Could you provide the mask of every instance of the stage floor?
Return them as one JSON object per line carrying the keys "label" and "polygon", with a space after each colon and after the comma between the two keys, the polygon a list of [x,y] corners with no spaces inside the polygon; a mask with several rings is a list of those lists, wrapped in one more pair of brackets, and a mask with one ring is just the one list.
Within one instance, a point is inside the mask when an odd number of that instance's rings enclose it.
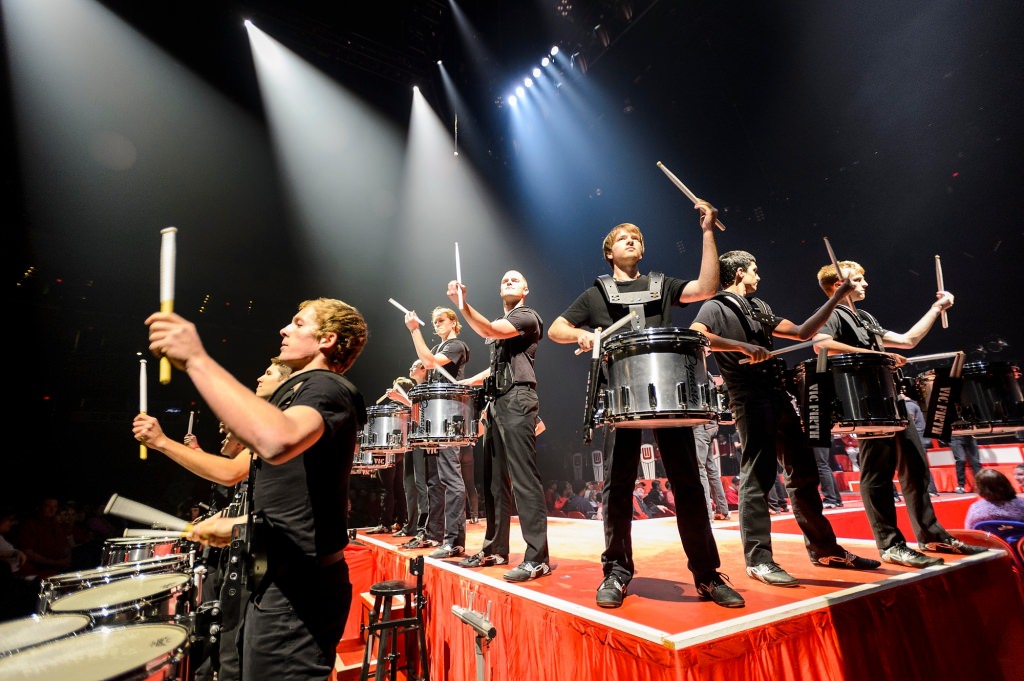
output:
{"label": "stage floor", "polygon": [[[456,567],[457,560],[426,559],[428,638],[432,679],[476,679],[472,630],[451,614],[451,605],[466,606],[472,592],[474,610],[486,611],[490,603],[498,637],[486,647],[489,678],[562,679],[568,674],[614,670],[613,678],[725,678],[740,672],[747,678],[785,678],[810,664],[810,674],[799,673],[799,678],[877,678],[879,667],[862,656],[867,649],[892,672],[895,659],[915,659],[915,670],[936,668],[937,678],[956,678],[941,670],[950,651],[936,652],[932,644],[944,641],[974,659],[962,646],[973,639],[1013,641],[1007,634],[1024,636],[1022,588],[1007,556],[995,550],[972,557],[945,556],[945,566],[918,570],[885,564],[877,570],[862,572],[812,566],[791,513],[773,517],[773,545],[776,561],[801,582],[797,588],[770,587],[746,576],[736,520],[713,523],[724,572],[747,602],[745,609],[726,609],[698,599],[672,517],[633,522],[634,555],[637,571],[621,609],[600,609],[593,600],[602,576],[603,527],[601,521],[548,518],[552,575],[523,584],[510,584],[501,578],[508,565],[474,570]],[[371,553],[373,570],[361,580],[352,575],[357,591],[365,591],[372,582],[406,576],[409,558],[429,552],[399,550],[401,540],[387,535],[359,535],[354,551]],[[845,507],[827,512],[845,549],[867,557],[879,556],[856,495],[844,495]],[[952,528],[949,518],[962,518],[972,495],[945,496],[933,500],[942,521]],[[479,550],[484,532],[483,522],[467,526],[467,551]],[[525,547],[513,523],[511,566],[520,561]],[[1010,666],[995,658],[986,676],[998,680]],[[880,647],[891,643],[906,649],[878,658]],[[911,537],[905,513],[901,511],[901,528]],[[920,662],[921,645],[928,648],[927,662]]]}

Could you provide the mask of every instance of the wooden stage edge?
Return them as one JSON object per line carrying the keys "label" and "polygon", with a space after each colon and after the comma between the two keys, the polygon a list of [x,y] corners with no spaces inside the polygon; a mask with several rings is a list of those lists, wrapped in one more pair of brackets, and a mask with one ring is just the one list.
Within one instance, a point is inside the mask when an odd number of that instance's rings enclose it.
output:
{"label": "wooden stage edge", "polygon": [[[853,680],[896,677],[957,680],[967,673],[989,679],[1015,678],[1020,666],[1012,652],[1024,637],[1024,587],[1006,553],[996,550],[973,556],[948,556],[944,566],[916,570],[883,564],[880,570],[861,572],[812,567],[798,535],[772,535],[776,559],[802,582],[799,589],[768,587],[745,576],[738,533],[733,529],[714,529],[725,572],[748,603],[744,609],[726,609],[698,600],[672,518],[634,522],[634,549],[638,569],[623,608],[608,610],[597,607],[593,598],[601,576],[602,531],[600,522],[549,518],[549,534],[553,555],[553,575],[519,585],[500,578],[509,565],[475,570],[456,567],[456,562],[425,558],[426,628],[431,680],[513,679],[563,679],[567,675],[603,674],[608,679],[744,679],[811,678]],[[399,550],[397,538],[357,535],[364,569],[352,571],[358,609],[370,584],[389,579],[408,579],[408,559],[424,553]],[[452,614],[452,605],[467,607],[472,593],[472,609],[486,612],[490,604],[497,635],[480,656],[475,655],[473,630]],[[878,555],[870,543],[844,538],[843,545],[867,557]],[[483,534],[483,525],[471,526],[467,543],[478,548]],[[522,549],[517,523],[512,522],[513,552]],[[511,566],[522,557],[513,553]]]}

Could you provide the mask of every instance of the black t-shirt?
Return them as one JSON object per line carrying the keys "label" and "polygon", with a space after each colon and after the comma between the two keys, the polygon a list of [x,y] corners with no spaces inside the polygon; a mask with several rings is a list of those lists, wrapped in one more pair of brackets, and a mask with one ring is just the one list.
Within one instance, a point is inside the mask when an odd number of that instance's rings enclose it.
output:
{"label": "black t-shirt", "polygon": [[519,305],[504,316],[518,332],[517,336],[498,340],[491,344],[491,371],[498,383],[498,389],[503,391],[509,376],[514,383],[531,383],[536,384],[535,357],[537,346],[542,337],[543,324],[538,314],[530,308]]}
{"label": "black t-shirt", "polygon": [[[435,355],[442,354],[449,359],[449,363],[443,368],[457,380],[463,379],[465,375],[465,366],[468,362],[470,357],[470,349],[465,342],[457,338],[453,338],[441,342],[430,351]],[[442,382],[449,382],[440,371],[432,370],[428,374],[427,383]]]}
{"label": "black t-shirt", "polygon": [[[607,328],[629,313],[629,306],[607,301],[599,284],[595,283],[581,294],[560,316],[577,328]],[[671,325],[671,310],[672,306],[685,307],[687,303],[680,303],[679,299],[687,281],[665,275],[664,279],[661,298],[644,304],[644,312],[647,328],[667,327]],[[647,274],[635,280],[627,281],[616,281],[616,285],[621,293],[634,293],[648,290],[650,285]]]}
{"label": "black t-shirt", "polygon": [[280,465],[260,461],[257,469],[254,490],[254,510],[262,513],[273,529],[273,535],[280,537],[307,557],[326,557],[344,548],[348,544],[347,527],[348,485],[358,431],[366,416],[358,413],[362,406],[362,399],[358,393],[353,394],[340,380],[325,371],[312,371],[296,374],[307,377],[291,390],[277,391],[270,400],[279,406],[285,402],[285,409],[301,405],[316,409],[323,419],[325,429],[319,440],[303,453]]}
{"label": "black t-shirt", "polygon": [[[741,319],[739,310],[734,304],[743,304],[737,301],[714,298],[703,303],[694,320],[707,327],[711,333],[724,338],[765,346],[765,338],[769,337],[781,320],[778,316],[770,328],[745,314],[746,327]],[[768,390],[783,390],[780,378],[782,369],[781,360],[769,359],[764,362],[742,364],[738,363],[747,356],[742,353],[715,351],[714,356],[731,397],[747,393]]]}

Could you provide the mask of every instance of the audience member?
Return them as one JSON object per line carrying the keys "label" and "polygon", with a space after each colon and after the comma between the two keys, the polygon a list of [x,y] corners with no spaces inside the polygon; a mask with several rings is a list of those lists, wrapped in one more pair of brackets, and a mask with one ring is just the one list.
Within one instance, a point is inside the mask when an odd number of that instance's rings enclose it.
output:
{"label": "audience member", "polygon": [[974,437],[969,435],[953,435],[949,444],[954,458],[957,481],[956,493],[964,493],[966,485],[966,465],[970,465],[975,479],[981,469],[980,454],[977,443]]}
{"label": "audience member", "polygon": [[16,514],[10,509],[0,509],[0,621],[26,617],[34,613],[39,589],[39,579],[25,569],[28,559],[25,553],[14,546],[7,538],[17,520]]}
{"label": "audience member", "polygon": [[964,525],[968,529],[972,529],[980,522],[987,520],[1009,520],[1024,522],[1024,498],[1015,494],[1013,487],[1008,478],[995,468],[985,468],[975,475],[975,481],[980,498],[973,502],[967,512]]}
{"label": "audience member", "polygon": [[738,510],[739,504],[739,487],[741,480],[739,476],[733,476],[728,487],[725,491],[728,506],[731,511]]}
{"label": "audience member", "polygon": [[31,565],[31,570],[40,577],[49,577],[70,570],[72,547],[68,530],[59,519],[58,514],[60,507],[59,500],[51,496],[42,499],[34,515],[22,523],[16,538],[16,543],[26,555]]}
{"label": "audience member", "polygon": [[1020,493],[1024,493],[1024,462],[1016,466],[1014,470],[1014,475],[1017,486],[1017,491]]}

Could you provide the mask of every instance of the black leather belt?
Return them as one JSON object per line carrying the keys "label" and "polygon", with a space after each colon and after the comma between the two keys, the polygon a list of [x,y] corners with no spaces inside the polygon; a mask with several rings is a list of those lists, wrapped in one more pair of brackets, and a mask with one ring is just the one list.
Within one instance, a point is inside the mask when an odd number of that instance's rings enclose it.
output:
{"label": "black leather belt", "polygon": [[536,389],[536,383],[530,382],[514,382],[513,385],[514,387],[518,386],[527,387],[534,390]]}

